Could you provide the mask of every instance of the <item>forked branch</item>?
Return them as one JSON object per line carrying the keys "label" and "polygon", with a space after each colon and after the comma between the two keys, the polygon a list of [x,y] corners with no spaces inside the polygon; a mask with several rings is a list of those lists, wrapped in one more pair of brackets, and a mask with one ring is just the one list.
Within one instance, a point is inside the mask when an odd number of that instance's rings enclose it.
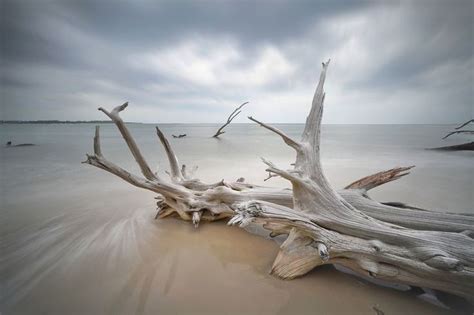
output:
{"label": "forked branch", "polygon": [[87,155],[87,160],[81,163],[89,164],[102,169],[117,176],[131,184],[137,187],[146,189],[155,192],[155,193],[159,191],[159,187],[150,181],[132,174],[120,167],[113,163],[109,161],[103,156],[100,143],[100,127],[96,126],[95,130],[94,143],[94,155]]}
{"label": "forked branch", "polygon": [[227,120],[224,125],[221,126],[212,137],[216,138],[220,136],[222,134],[226,132],[222,130],[232,122],[232,120],[240,114],[243,107],[244,106],[250,102],[245,102],[239,106],[231,113],[227,119]]}
{"label": "forked branch", "polygon": [[101,107],[100,106],[99,110],[105,113],[115,124],[118,128],[123,138],[127,144],[130,150],[141,170],[146,179],[151,180],[157,179],[155,175],[151,170],[145,159],[141,153],[135,141],[131,135],[127,127],[121,118],[119,114],[122,111],[128,106],[128,101],[122,105],[116,107],[110,112]]}

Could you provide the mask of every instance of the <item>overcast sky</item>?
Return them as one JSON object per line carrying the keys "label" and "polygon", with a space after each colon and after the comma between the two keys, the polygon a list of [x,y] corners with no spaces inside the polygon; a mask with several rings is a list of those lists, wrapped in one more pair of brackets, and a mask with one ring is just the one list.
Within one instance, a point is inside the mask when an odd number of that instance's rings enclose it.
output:
{"label": "overcast sky", "polygon": [[2,0],[0,9],[1,47],[1,120],[65,119],[74,120],[106,119],[96,108],[102,106],[110,108],[129,100],[130,106],[123,116],[128,121],[151,122],[221,122],[240,102],[251,101],[237,121],[246,122],[245,116],[250,115],[269,122],[304,122],[319,75],[322,61],[331,58],[326,85],[325,123],[459,123],[473,116],[474,92],[474,1],[386,1],[368,2],[346,1],[220,1],[160,2],[155,0],[115,1],[80,1]]}

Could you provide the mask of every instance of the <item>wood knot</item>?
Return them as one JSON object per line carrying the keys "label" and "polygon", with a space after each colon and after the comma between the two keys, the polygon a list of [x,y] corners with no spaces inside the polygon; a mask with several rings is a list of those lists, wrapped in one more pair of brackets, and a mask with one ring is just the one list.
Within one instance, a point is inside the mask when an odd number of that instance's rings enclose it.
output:
{"label": "wood knot", "polygon": [[441,255],[437,255],[425,260],[426,264],[434,268],[447,271],[462,271],[464,268],[463,264],[457,259],[454,258]]}
{"label": "wood knot", "polygon": [[384,244],[381,241],[377,240],[370,240],[369,243],[371,247],[374,252],[379,253],[381,252]]}

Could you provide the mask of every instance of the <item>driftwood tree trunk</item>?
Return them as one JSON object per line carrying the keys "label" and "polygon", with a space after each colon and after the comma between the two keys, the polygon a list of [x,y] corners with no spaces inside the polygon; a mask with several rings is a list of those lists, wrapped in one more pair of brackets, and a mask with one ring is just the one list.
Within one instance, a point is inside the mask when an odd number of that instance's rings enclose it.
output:
{"label": "driftwood tree trunk", "polygon": [[288,235],[270,271],[281,278],[289,279],[303,275],[315,267],[325,264],[341,264],[360,274],[392,282],[432,288],[461,296],[471,301],[474,294],[474,215],[430,211],[410,206],[397,202],[383,204],[371,199],[367,193],[370,189],[405,176],[412,167],[396,168],[369,176],[350,184],[343,190],[335,191],[328,183],[323,173],[319,158],[320,129],[324,99],[323,87],[329,62],[323,64],[323,69],[301,140],[292,139],[279,130],[250,117],[254,121],[280,136],[284,142],[296,151],[296,162],[293,170],[283,170],[265,160],[269,174],[280,176],[291,182],[293,190],[258,186],[246,183],[242,179],[232,182],[204,183],[198,179],[192,178],[180,164],[167,139],[157,126],[157,135],[166,152],[170,165],[169,180],[162,178],[151,170],[119,114],[128,104],[121,105],[110,112],[100,108],[117,126],[141,170],[143,177],[131,174],[106,159],[101,152],[98,126],[94,140],[94,155],[88,155],[85,162],[114,174],[133,185],[157,193],[158,219],[177,213],[182,219],[192,221],[197,228],[201,220],[211,221],[230,217],[229,223],[245,226],[251,223],[260,225],[271,231],[271,236]]}
{"label": "driftwood tree trunk", "polygon": [[428,149],[431,150],[450,151],[474,151],[474,142],[469,142],[467,143],[466,143],[455,145],[439,147]]}
{"label": "driftwood tree trunk", "polygon": [[217,138],[222,134],[226,133],[222,130],[233,121],[232,120],[240,114],[243,107],[244,106],[250,102],[244,102],[239,106],[228,116],[227,120],[216,132],[212,137]]}

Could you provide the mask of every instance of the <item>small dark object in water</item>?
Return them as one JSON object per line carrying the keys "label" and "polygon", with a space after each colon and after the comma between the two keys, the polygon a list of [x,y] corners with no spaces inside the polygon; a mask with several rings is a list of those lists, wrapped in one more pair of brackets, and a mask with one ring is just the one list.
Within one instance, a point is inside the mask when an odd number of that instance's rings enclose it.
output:
{"label": "small dark object in water", "polygon": [[181,138],[186,137],[186,134],[174,135],[175,134],[171,135],[174,137],[172,138]]}
{"label": "small dark object in water", "polygon": [[7,147],[18,147],[29,146],[33,146],[36,144],[26,143],[20,144],[14,145],[13,146],[12,141],[8,141],[6,144]]}

